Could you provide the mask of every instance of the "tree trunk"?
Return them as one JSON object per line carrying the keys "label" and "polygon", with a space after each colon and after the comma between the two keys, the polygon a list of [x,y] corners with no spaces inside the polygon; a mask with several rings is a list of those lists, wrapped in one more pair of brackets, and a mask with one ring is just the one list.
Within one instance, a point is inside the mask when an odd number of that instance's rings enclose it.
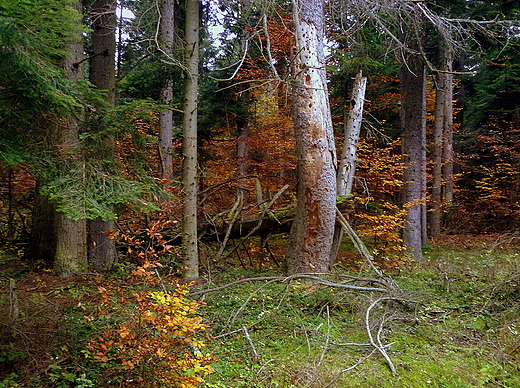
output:
{"label": "tree trunk", "polygon": [[[352,189],[355,172],[355,167],[357,156],[357,150],[362,119],[364,100],[366,88],[367,78],[362,76],[361,70],[356,77],[351,96],[351,107],[345,125],[345,135],[341,158],[337,174],[337,179],[336,196],[343,196],[351,193]],[[336,224],[334,232],[333,244],[331,250],[330,265],[332,266],[335,262],[343,234],[343,229],[340,225]]]}
{"label": "tree trunk", "polygon": [[404,179],[404,203],[408,210],[406,222],[403,233],[403,239],[409,254],[416,260],[422,260],[422,248],[424,236],[425,215],[423,203],[425,199],[424,186],[425,169],[426,129],[426,75],[424,63],[420,58],[411,56],[407,61],[406,67],[403,66],[401,77],[401,88],[403,96],[401,108],[401,116],[403,132],[403,160],[405,164]]}
{"label": "tree trunk", "polygon": [[[115,32],[117,24],[116,11],[116,0],[95,0],[92,11],[93,27],[92,50],[94,54],[91,59],[91,69],[90,80],[98,89],[106,92],[105,99],[110,106],[115,106],[115,61],[116,47]],[[88,254],[89,261],[95,268],[104,269],[111,267],[116,258],[115,240],[110,239],[110,234],[115,231],[115,221],[97,218],[88,222],[89,239]],[[107,136],[100,145],[100,149],[95,157],[101,161],[112,157],[114,145],[114,140],[112,136]]]}
{"label": "tree trunk", "polygon": [[183,173],[182,177],[184,200],[182,234],[183,242],[185,271],[184,276],[186,280],[196,280],[199,276],[198,238],[197,229],[197,198],[198,192],[197,169],[197,120],[199,65],[199,0],[187,0],[186,5],[186,65],[187,73],[185,91],[183,125]]}
{"label": "tree trunk", "polygon": [[287,254],[288,273],[316,273],[328,270],[335,222],[336,181],[335,170],[336,159],[326,79],[326,73],[323,47],[324,43],[324,17],[322,0],[293,0],[293,17],[295,41],[291,69],[294,79],[293,93],[294,105],[294,121],[298,162],[297,169],[298,186],[297,191],[297,209],[291,232]]}
{"label": "tree trunk", "polygon": [[[238,177],[237,182],[237,198],[241,203],[245,207],[249,200],[249,193],[247,187],[247,178],[249,167],[249,156],[248,143],[247,143],[249,135],[249,122],[248,117],[239,117],[237,120],[237,130],[238,134],[237,145],[237,173]],[[245,90],[242,100],[246,109],[247,109],[248,99],[248,92]]]}
{"label": "tree trunk", "polygon": [[446,93],[445,78],[443,73],[439,72],[436,76],[437,89],[436,90],[435,115],[433,142],[433,148],[432,152],[433,156],[432,191],[432,206],[430,220],[430,234],[437,237],[440,233],[440,218],[442,203],[442,167],[443,145],[444,110]]}
{"label": "tree trunk", "polygon": [[444,83],[446,92],[445,95],[443,137],[443,161],[444,201],[446,205],[453,201],[454,180],[453,161],[454,163],[453,142],[453,73],[453,54],[449,51],[445,56],[443,66],[446,70]]}
{"label": "tree trunk", "polygon": [[[70,276],[84,272],[88,264],[87,260],[86,229],[86,220],[74,220],[67,218],[63,212],[56,212],[53,220],[56,243],[56,249],[54,263],[54,272],[59,276]],[[83,154],[80,148],[79,136],[80,124],[79,119],[73,117],[56,120],[52,124],[57,141],[56,150],[62,163],[62,167],[66,169],[83,169]],[[72,80],[82,79],[84,75],[81,63],[83,56],[83,41],[79,37],[76,43],[70,43],[68,51],[70,55],[65,59],[63,64],[68,78]],[[79,2],[73,6],[81,15],[83,11]]]}
{"label": "tree trunk", "polygon": [[31,225],[29,245],[24,256],[34,262],[38,261],[46,264],[46,266],[52,266],[55,260],[56,254],[56,240],[55,225],[56,205],[45,196],[40,193],[39,183],[37,181],[33,210],[31,220]]}
{"label": "tree trunk", "polygon": [[[167,109],[159,114],[159,142],[161,162],[161,174],[164,179],[172,180],[173,166],[172,144],[173,130],[173,110]],[[173,57],[174,27],[174,0],[162,0],[160,28],[160,39],[161,49],[166,57],[166,63],[169,63],[168,59]],[[171,65],[167,65],[168,69],[161,94],[162,103],[166,105],[171,104],[173,97],[173,83]]]}

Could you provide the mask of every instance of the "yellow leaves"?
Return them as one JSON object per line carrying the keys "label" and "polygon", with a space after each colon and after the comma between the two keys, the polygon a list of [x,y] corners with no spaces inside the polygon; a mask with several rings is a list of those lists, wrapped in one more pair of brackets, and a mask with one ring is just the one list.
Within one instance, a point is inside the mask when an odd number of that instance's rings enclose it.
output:
{"label": "yellow leaves", "polygon": [[139,279],[148,283],[155,268],[159,266],[157,262],[148,261],[129,275],[130,281],[127,287],[114,288],[111,284],[99,285],[101,296],[105,298],[107,306],[98,316],[116,314],[111,318],[120,322],[118,329],[106,330],[101,337],[91,341],[87,346],[96,361],[106,368],[122,368],[133,373],[139,373],[139,377],[146,376],[164,386],[183,386],[193,388],[198,386],[203,380],[202,376],[212,371],[209,365],[212,361],[211,356],[202,354],[200,350],[205,344],[195,337],[206,327],[198,313],[199,302],[189,300],[185,296],[188,291],[188,285],[177,286],[175,293],[167,293],[160,291],[134,291],[135,287],[130,287]]}
{"label": "yellow leaves", "polygon": [[134,332],[133,334],[128,327],[121,325],[120,324],[120,328],[118,331],[119,337],[124,340],[125,339],[131,339],[135,338]]}
{"label": "yellow leaves", "polygon": [[132,369],[136,366],[135,365],[131,360],[123,360],[121,363],[122,366],[127,369]]}

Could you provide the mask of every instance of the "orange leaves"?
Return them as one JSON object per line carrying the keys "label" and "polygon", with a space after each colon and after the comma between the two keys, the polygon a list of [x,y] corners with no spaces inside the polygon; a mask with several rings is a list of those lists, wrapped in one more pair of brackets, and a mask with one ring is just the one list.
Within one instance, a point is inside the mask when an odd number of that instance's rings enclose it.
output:
{"label": "orange leaves", "polygon": [[109,329],[87,345],[94,359],[105,367],[125,370],[130,378],[145,382],[149,386],[170,386],[190,388],[198,386],[203,380],[203,376],[213,371],[209,364],[212,360],[209,355],[204,355],[201,351],[205,344],[197,337],[206,327],[197,311],[202,303],[188,300],[185,296],[188,290],[188,285],[177,285],[174,292],[168,293],[161,291],[136,291],[137,285],[141,286],[146,283],[156,285],[150,278],[160,264],[156,262],[145,262],[142,266],[133,271],[128,278],[127,286],[114,290],[111,284],[98,287],[104,304],[110,307],[98,311],[98,317],[103,317],[104,321],[118,321],[118,329]]}
{"label": "orange leaves", "polygon": [[394,263],[400,263],[399,254],[403,251],[402,240],[400,234],[406,218],[406,210],[396,205],[398,197],[403,185],[402,176],[404,167],[399,150],[399,141],[390,142],[384,146],[378,146],[367,141],[361,141],[359,145],[359,155],[356,173],[357,177],[354,189],[356,196],[354,215],[356,219],[356,227],[360,235],[367,240],[379,257],[392,260],[384,264],[388,266]]}

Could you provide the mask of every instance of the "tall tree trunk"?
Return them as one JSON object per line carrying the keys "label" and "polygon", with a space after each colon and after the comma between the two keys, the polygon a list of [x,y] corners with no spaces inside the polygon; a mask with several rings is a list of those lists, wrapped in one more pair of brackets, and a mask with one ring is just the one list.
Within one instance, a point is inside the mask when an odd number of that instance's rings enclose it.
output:
{"label": "tall tree trunk", "polygon": [[297,206],[286,256],[289,274],[328,271],[335,221],[336,197],[336,180],[335,167],[336,159],[327,87],[324,54],[324,17],[322,0],[293,0],[293,17],[295,41],[291,69],[294,79],[293,95],[294,103],[294,121],[298,162],[297,169],[298,186],[297,191]]}
{"label": "tall tree trunk", "polygon": [[[164,179],[171,180],[173,171],[172,139],[173,135],[173,110],[167,109],[159,114],[159,143],[161,162],[161,174]],[[162,0],[160,28],[160,39],[161,49],[166,58],[166,63],[170,62],[173,56],[174,28],[175,13],[174,8],[174,0]],[[166,105],[172,104],[173,96],[173,82],[171,66],[167,64],[168,68],[161,93],[162,103]]]}
{"label": "tall tree trunk", "polygon": [[436,87],[435,116],[433,142],[433,148],[432,152],[433,158],[432,189],[432,206],[430,220],[430,234],[437,237],[440,233],[440,224],[442,201],[442,167],[443,145],[444,113],[446,90],[444,73],[440,72],[436,74]]}
{"label": "tall tree trunk", "polygon": [[186,5],[186,66],[187,72],[184,101],[183,132],[183,172],[182,176],[184,200],[182,234],[185,272],[184,276],[186,280],[196,280],[199,276],[198,238],[197,231],[197,209],[198,203],[197,199],[198,191],[197,168],[197,122],[198,104],[199,54],[199,0],[187,0]]}
{"label": "tall tree trunk", "polygon": [[[63,212],[56,212],[53,220],[56,243],[56,249],[54,263],[54,272],[59,276],[70,276],[84,272],[87,266],[86,220],[74,220],[67,218]],[[83,154],[80,149],[79,134],[81,117],[75,118],[70,117],[54,121],[51,125],[57,140],[56,150],[64,169],[83,169]],[[65,59],[63,64],[67,77],[71,80],[77,80],[82,79],[84,75],[81,63],[83,56],[83,42],[81,37],[77,37],[77,41],[69,45],[68,51],[70,55]],[[73,7],[81,14],[82,12],[81,3],[77,2]]]}
{"label": "tall tree trunk", "polygon": [[446,93],[445,94],[443,137],[443,161],[444,201],[446,205],[453,201],[454,181],[454,173],[453,128],[453,60],[453,53],[448,51],[445,56],[443,66],[445,70],[445,81],[444,79]]}
{"label": "tall tree trunk", "polygon": [[[353,88],[351,98],[351,107],[345,125],[345,135],[343,147],[337,174],[336,195],[341,196],[351,194],[355,172],[355,166],[357,158],[357,150],[362,120],[365,93],[366,89],[367,78],[362,76],[361,70],[356,77]],[[340,225],[336,224],[334,232],[333,244],[331,250],[330,265],[332,266],[335,262],[343,234],[343,229]]]}
{"label": "tall tree trunk", "polygon": [[403,239],[410,255],[416,260],[422,260],[422,247],[424,240],[425,215],[423,202],[425,198],[424,185],[425,170],[426,124],[426,75],[424,63],[421,59],[412,55],[407,61],[407,66],[403,66],[401,74],[401,88],[403,96],[401,108],[401,116],[403,132],[403,160],[406,166],[404,173],[404,203],[408,209],[407,218],[403,233]]}
{"label": "tall tree trunk", "polygon": [[441,210],[443,205],[453,200],[453,78],[452,74],[453,62],[453,58],[450,49],[444,48],[442,54],[440,70],[436,75],[437,85],[433,155],[432,207],[430,229],[432,235],[437,237],[440,233]]}
{"label": "tall tree trunk", "polygon": [[[106,92],[105,99],[110,106],[115,106],[115,61],[116,47],[115,32],[117,24],[116,11],[116,0],[95,0],[92,11],[93,26],[92,49],[94,53],[91,60],[91,69],[90,80],[97,88]],[[94,267],[102,269],[111,267],[116,258],[115,240],[110,239],[110,235],[115,229],[115,221],[97,218],[88,222],[89,241],[88,252],[89,261]],[[114,141],[112,136],[106,136],[96,156],[100,161],[111,158],[113,153]]]}

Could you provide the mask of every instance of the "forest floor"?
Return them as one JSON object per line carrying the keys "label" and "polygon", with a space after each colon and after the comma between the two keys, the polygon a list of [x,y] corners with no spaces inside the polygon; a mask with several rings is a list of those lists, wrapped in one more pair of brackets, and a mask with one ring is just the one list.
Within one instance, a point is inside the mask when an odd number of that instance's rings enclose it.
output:
{"label": "forest floor", "polygon": [[[362,387],[434,387],[463,388],[492,387],[520,388],[520,256],[517,235],[460,236],[455,235],[438,238],[424,249],[425,262],[407,263],[386,272],[392,278],[398,291],[392,295],[332,287],[295,280],[288,282],[244,281],[252,277],[282,275],[278,267],[229,269],[233,263],[227,263],[211,274],[211,285],[199,284],[192,287],[194,292],[243,279],[242,283],[203,295],[204,304],[199,311],[207,325],[204,351],[212,354],[214,373],[207,375],[202,387],[212,388],[269,387],[289,388]],[[3,254],[0,260],[0,387],[137,387],[146,385],[114,378],[113,382],[98,383],[103,369],[87,356],[86,343],[103,331],[102,324],[94,331],[85,321],[99,300],[93,274],[59,279],[47,271],[33,269],[15,257]],[[337,273],[366,277],[375,275],[357,261],[353,248],[346,246]],[[131,265],[120,265],[110,276],[114,286],[132,269]],[[9,279],[16,280],[17,318],[12,320],[13,299]]]}

